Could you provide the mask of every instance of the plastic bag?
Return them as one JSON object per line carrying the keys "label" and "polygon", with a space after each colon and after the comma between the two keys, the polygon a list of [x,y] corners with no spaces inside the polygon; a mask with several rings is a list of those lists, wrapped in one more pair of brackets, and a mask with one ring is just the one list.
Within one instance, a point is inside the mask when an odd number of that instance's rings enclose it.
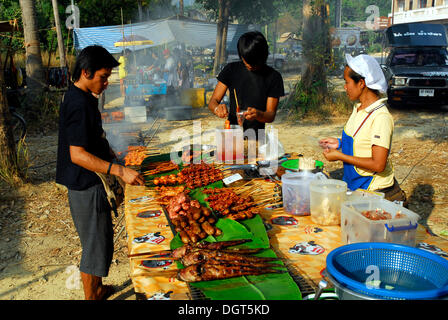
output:
{"label": "plastic bag", "polygon": [[276,129],[271,125],[266,128],[265,132],[266,136],[266,144],[259,147],[259,156],[265,160],[276,160],[285,154],[284,149],[282,143],[278,139],[278,134]]}

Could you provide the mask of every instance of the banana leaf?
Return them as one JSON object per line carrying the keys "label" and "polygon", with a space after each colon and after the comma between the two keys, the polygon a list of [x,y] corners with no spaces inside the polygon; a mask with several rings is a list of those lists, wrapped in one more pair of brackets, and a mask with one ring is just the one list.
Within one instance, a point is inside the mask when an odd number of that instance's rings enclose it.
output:
{"label": "banana leaf", "polygon": [[[219,280],[196,282],[189,285],[200,290],[208,298],[214,300],[301,300],[301,293],[297,285],[288,273],[283,273],[279,274],[268,274],[253,276],[246,276]],[[249,222],[245,220],[245,226],[241,223],[228,219],[219,219],[216,225],[223,231],[222,235],[217,238],[210,236],[204,240],[210,242],[240,239],[251,239],[253,240],[237,247],[256,248],[267,248],[254,255],[262,257],[276,257],[276,253],[269,248],[269,241],[266,234],[260,226],[264,227],[262,220],[258,215]],[[178,233],[170,243],[171,249],[175,249],[183,245]],[[281,270],[288,271],[283,267],[283,263],[280,260],[272,263]],[[182,264],[177,262],[178,268],[183,268]],[[247,229],[251,227],[254,229]]]}

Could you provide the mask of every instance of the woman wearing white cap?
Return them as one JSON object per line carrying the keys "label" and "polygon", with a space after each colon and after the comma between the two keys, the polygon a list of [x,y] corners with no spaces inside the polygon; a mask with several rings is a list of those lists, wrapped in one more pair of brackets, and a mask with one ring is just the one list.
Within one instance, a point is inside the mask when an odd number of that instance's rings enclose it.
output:
{"label": "woman wearing white cap", "polygon": [[394,126],[393,117],[389,112],[386,105],[387,98],[381,98],[380,94],[387,91],[387,84],[380,65],[372,56],[362,55],[355,57],[346,54],[347,65],[344,71],[345,87],[346,93],[351,101],[360,101],[354,107],[352,114],[345,126],[341,138],[328,138],[320,140],[320,144],[324,149],[324,157],[330,161],[343,161],[344,169],[343,180],[348,183],[348,188],[353,191],[359,189],[383,192],[388,200],[406,201],[406,196],[395,179],[392,163],[388,157],[391,148]]}

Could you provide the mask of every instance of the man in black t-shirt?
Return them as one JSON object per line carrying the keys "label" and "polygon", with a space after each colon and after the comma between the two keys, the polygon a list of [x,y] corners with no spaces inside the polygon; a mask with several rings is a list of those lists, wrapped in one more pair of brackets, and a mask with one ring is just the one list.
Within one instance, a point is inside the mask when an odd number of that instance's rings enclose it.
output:
{"label": "man in black t-shirt", "polygon": [[[211,98],[208,106],[211,112],[222,118],[227,118],[231,124],[238,124],[237,105],[242,113],[243,111],[242,123],[244,131],[250,129],[254,129],[257,134],[260,129],[265,129],[265,123],[272,123],[275,119],[279,98],[284,95],[283,79],[280,73],[272,68],[266,65],[267,58],[269,53],[268,45],[266,40],[262,33],[254,31],[243,34],[238,41],[238,51],[241,61],[227,64],[217,77],[218,83]],[[226,105],[220,103],[227,90],[229,90],[230,98],[230,110],[227,110]]]}
{"label": "man in black t-shirt", "polygon": [[81,278],[86,299],[92,300],[105,299],[113,293],[113,287],[102,285],[102,277],[107,277],[113,254],[113,232],[111,216],[111,210],[102,181],[96,173],[110,174],[120,177],[126,184],[143,185],[144,181],[142,176],[134,170],[119,165],[112,162],[115,156],[106,139],[101,122],[101,115],[98,109],[98,96],[108,87],[108,80],[112,70],[118,63],[107,50],[99,46],[91,46],[83,49],[77,58],[73,75],[74,84],[68,89],[60,108],[59,130],[56,175],[56,182],[67,187],[69,204],[72,217],[81,242],[82,254],[80,266]]}

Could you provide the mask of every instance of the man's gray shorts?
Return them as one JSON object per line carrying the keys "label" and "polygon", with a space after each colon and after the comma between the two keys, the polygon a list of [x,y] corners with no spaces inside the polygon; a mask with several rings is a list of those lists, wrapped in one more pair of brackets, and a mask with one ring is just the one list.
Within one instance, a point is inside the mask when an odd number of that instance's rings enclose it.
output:
{"label": "man's gray shorts", "polygon": [[81,272],[101,277],[107,277],[113,256],[113,232],[111,210],[103,185],[99,184],[82,191],[68,190],[68,196],[70,209],[73,220],[81,242],[82,250],[82,255],[80,265]]}

